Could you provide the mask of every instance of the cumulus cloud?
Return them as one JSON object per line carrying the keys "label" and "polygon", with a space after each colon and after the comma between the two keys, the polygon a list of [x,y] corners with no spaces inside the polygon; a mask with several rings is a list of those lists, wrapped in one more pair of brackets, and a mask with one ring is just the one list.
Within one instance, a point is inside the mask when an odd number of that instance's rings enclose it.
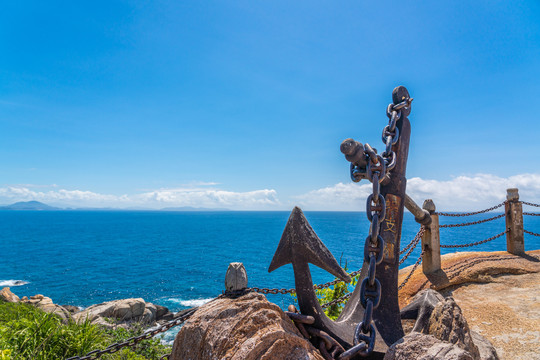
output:
{"label": "cumulus cloud", "polygon": [[[540,174],[522,174],[505,178],[487,174],[478,174],[473,176],[460,176],[447,180],[436,180],[422,179],[418,177],[408,179],[407,192],[417,203],[422,204],[423,200],[429,198],[433,199],[438,209],[450,211],[465,211],[486,208],[501,202],[506,198],[506,188],[518,187],[521,199],[530,202],[540,202]],[[366,197],[371,193],[371,185],[365,181],[358,184],[351,183],[345,184],[341,183],[312,191],[295,197],[298,204],[309,210],[364,210]]]}
{"label": "cumulus cloud", "polygon": [[237,192],[215,189],[190,187],[186,188],[161,189],[128,195],[120,195],[104,194],[88,191],[63,189],[46,191],[38,191],[22,186],[10,186],[0,188],[0,202],[6,203],[35,200],[58,206],[79,207],[111,207],[115,208],[130,207],[155,208],[184,206],[201,207],[211,207],[228,208],[240,210],[261,209],[272,208],[280,204],[275,190],[267,189],[244,192]]}

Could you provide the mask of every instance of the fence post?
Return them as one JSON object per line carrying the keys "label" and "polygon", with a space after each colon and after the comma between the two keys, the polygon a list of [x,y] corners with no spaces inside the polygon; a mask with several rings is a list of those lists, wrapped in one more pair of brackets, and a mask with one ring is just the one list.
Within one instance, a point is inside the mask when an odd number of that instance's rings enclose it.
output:
{"label": "fence post", "polygon": [[507,190],[507,201],[505,204],[506,222],[507,234],[506,232],[507,246],[507,252],[518,255],[524,254],[524,235],[522,203],[519,200],[518,188],[511,188]]}
{"label": "fence post", "polygon": [[227,292],[231,292],[240,291],[246,289],[248,282],[247,273],[243,263],[238,262],[234,262],[229,264],[226,274],[225,279],[225,288]]}
{"label": "fence post", "polygon": [[431,224],[425,226],[425,231],[422,238],[422,248],[424,252],[422,264],[424,274],[427,274],[435,272],[441,269],[440,241],[439,226],[439,217],[435,212],[436,208],[434,202],[430,199],[426,199],[423,204],[423,208],[429,212],[431,217]]}

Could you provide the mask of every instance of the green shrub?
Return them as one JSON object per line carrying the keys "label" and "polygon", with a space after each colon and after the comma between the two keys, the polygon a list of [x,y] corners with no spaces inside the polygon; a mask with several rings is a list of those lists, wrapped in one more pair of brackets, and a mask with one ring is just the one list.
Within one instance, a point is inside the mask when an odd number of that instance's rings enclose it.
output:
{"label": "green shrub", "polygon": [[[64,359],[74,356],[80,356],[97,349],[103,349],[114,343],[121,342],[133,336],[139,335],[143,330],[142,325],[130,330],[121,329],[109,330],[87,322],[78,325],[72,321],[65,325],[57,315],[46,313],[30,305],[21,303],[8,303],[0,302],[0,360],[30,359],[35,360],[43,360]],[[114,354],[103,355],[102,359],[109,360],[134,360],[157,359],[170,351],[170,347],[161,345],[158,339],[144,340],[133,348],[126,348]]]}

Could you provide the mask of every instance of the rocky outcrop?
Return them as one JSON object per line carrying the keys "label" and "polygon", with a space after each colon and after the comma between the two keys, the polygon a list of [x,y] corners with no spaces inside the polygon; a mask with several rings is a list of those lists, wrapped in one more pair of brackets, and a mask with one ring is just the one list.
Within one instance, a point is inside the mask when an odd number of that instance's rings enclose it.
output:
{"label": "rocky outcrop", "polygon": [[324,360],[319,352],[313,347],[309,341],[305,340],[291,321],[278,306],[267,301],[263,295],[255,293],[249,293],[236,299],[220,298],[210,302],[199,308],[184,325],[176,337],[170,360],[227,359],[231,360],[280,359],[290,360],[303,359]]}
{"label": "rocky outcrop", "polygon": [[473,341],[469,327],[459,307],[453,298],[447,297],[436,305],[431,315],[429,322],[429,331],[428,333],[440,340],[449,342],[467,351],[472,355],[474,359],[479,359],[480,357],[478,349]]}
{"label": "rocky outcrop", "polygon": [[436,291],[430,289],[426,289],[415,295],[410,303],[400,311],[401,319],[417,319],[411,331],[429,333],[430,319],[434,308],[442,301],[444,301],[444,297]]}
{"label": "rocky outcrop", "polygon": [[413,359],[418,360],[474,360],[471,354],[458,346],[445,341],[442,341],[433,336],[417,332],[412,332],[392,345],[384,356],[384,360],[409,360]]}
{"label": "rocky outcrop", "polygon": [[[113,327],[119,323],[139,322],[145,324],[149,324],[154,323],[157,319],[158,308],[151,303],[147,303],[141,298],[133,298],[107,302],[91,306],[73,315],[74,320],[79,323],[83,322],[87,320],[91,322],[106,326]],[[105,318],[114,319],[114,322],[105,320]]]}
{"label": "rocky outcrop", "polygon": [[11,292],[9,287],[4,287],[0,292],[0,300],[2,300],[6,302],[19,302],[20,300],[18,296]]}

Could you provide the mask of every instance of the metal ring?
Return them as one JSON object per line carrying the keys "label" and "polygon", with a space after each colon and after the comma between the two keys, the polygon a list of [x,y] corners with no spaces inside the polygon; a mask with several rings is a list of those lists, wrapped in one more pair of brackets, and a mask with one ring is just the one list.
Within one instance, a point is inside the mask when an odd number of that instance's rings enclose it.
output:
{"label": "metal ring", "polygon": [[375,279],[375,290],[369,290],[368,287],[369,280],[366,276],[361,284],[360,291],[360,301],[363,307],[366,308],[367,297],[371,298],[373,302],[373,309],[375,309],[379,306],[381,298],[381,284],[379,280]]}
{"label": "metal ring", "polygon": [[[386,202],[384,196],[381,194],[379,194],[378,199],[378,203],[381,207],[382,208],[378,211],[379,217],[379,221],[381,222],[385,219],[386,213]],[[373,217],[373,205],[372,207],[373,194],[370,194],[367,199],[366,213],[369,221],[371,222]]]}
{"label": "metal ring", "polygon": [[[353,341],[353,345],[359,344],[361,340],[362,341],[366,343],[368,345],[368,349],[366,351],[368,354],[372,351],[375,344],[375,340],[376,332],[373,324],[371,323],[368,330],[369,336],[364,335],[363,330],[364,325],[363,327],[362,321],[361,323],[359,323],[355,330]],[[371,351],[369,350],[371,347]]]}
{"label": "metal ring", "polygon": [[375,279],[376,273],[376,267],[377,263],[376,260],[375,255],[371,254],[369,258],[370,258],[369,262],[368,273],[368,281],[370,286],[374,286],[374,282],[376,278]]}
{"label": "metal ring", "polygon": [[[381,210],[377,212],[379,212],[379,216],[380,220],[378,221],[381,221],[385,219],[386,211],[386,202],[383,195],[379,194],[378,198],[378,202],[381,206]],[[367,199],[366,208],[366,214],[368,218],[369,221],[371,222],[373,218],[373,210],[372,206],[373,194],[370,194]]]}
{"label": "metal ring", "polygon": [[[387,170],[389,171],[393,170],[396,164],[396,156],[395,152],[392,151],[390,155],[391,155],[391,159],[392,159],[390,163],[387,163]],[[388,159],[389,158],[386,158],[386,162]]]}
{"label": "metal ring", "polygon": [[373,170],[372,168],[374,165],[381,169],[376,171],[380,172],[379,177],[379,182],[383,182],[382,181],[386,175],[387,168],[386,163],[383,158],[382,155],[376,154],[377,159],[377,163],[375,163],[371,162],[367,164],[366,171],[367,176],[371,183],[372,181],[373,183]]}
{"label": "metal ring", "polygon": [[371,246],[371,237],[369,234],[365,241],[364,252],[364,261],[369,263],[370,259],[370,253],[374,253],[377,255],[376,259],[376,263],[377,265],[381,263],[384,257],[384,252],[385,242],[381,235],[378,236],[377,239],[378,240],[376,246]]}
{"label": "metal ring", "polygon": [[392,145],[395,145],[399,140],[399,128],[396,127],[394,131],[391,131],[390,129],[390,125],[388,125],[383,128],[382,137],[383,144],[384,143],[386,143],[388,135],[392,137]]}

